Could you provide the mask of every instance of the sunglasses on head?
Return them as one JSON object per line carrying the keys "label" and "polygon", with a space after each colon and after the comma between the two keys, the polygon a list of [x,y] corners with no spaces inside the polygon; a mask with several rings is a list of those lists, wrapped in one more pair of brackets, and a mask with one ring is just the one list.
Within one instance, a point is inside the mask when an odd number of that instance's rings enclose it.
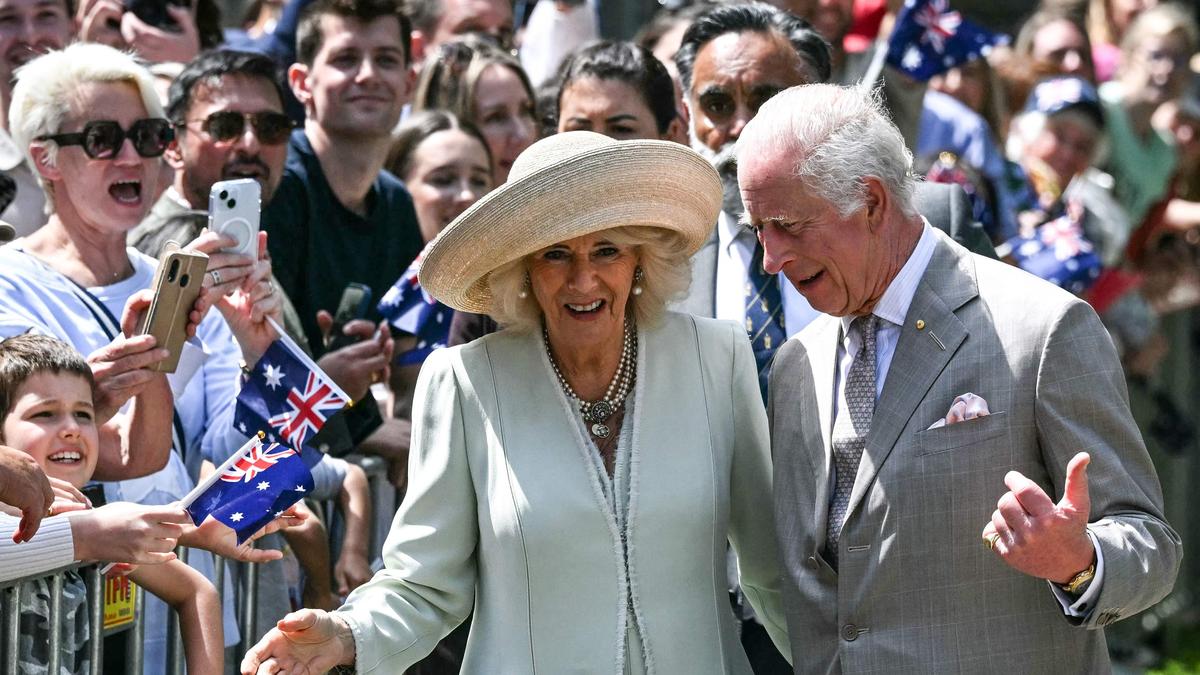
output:
{"label": "sunglasses on head", "polygon": [[86,155],[93,159],[113,159],[118,155],[126,139],[131,141],[136,152],[142,157],[149,158],[161,156],[174,137],[174,132],[169,121],[161,118],[137,119],[127,130],[122,128],[118,122],[107,120],[90,121],[85,124],[80,132],[42,135],[35,139],[41,141],[52,141],[61,147],[75,145],[81,146]]}
{"label": "sunglasses on head", "polygon": [[261,143],[272,145],[283,143],[288,139],[295,125],[289,117],[282,113],[271,111],[252,113],[245,113],[233,111],[219,111],[211,114],[202,120],[192,120],[199,123],[202,130],[218,142],[228,142],[243,136],[247,119]]}

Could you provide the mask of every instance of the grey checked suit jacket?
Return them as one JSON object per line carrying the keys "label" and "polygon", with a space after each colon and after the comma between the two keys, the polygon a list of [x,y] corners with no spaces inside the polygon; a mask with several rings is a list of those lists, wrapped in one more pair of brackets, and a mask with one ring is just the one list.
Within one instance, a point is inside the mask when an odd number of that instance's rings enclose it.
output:
{"label": "grey checked suit jacket", "polygon": [[[838,573],[825,562],[822,551],[829,498],[831,412],[839,323],[822,316],[779,350],[771,374],[769,412],[775,468],[776,527],[786,574],[785,601],[796,673],[1106,673],[1109,669],[1102,626],[1151,606],[1172,588],[1181,555],[1180,538],[1163,520],[1160,485],[1129,410],[1123,377],[1112,343],[1090,305],[1016,268],[971,254],[939,231],[936,250],[912,302],[876,409],[840,541]],[[982,545],[981,532],[1005,489],[1004,473],[1017,469],[1060,499],[1068,460],[1078,451],[1090,451],[1091,530],[1104,554],[1105,579],[1093,611],[1083,622],[1066,618],[1047,583],[1012,570]],[[927,430],[964,391],[984,396],[992,412],[988,417]]]}

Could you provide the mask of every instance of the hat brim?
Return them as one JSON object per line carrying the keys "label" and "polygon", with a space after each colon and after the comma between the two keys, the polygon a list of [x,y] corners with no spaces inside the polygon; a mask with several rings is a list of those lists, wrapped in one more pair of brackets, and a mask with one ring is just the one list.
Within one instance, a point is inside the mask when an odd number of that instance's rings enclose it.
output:
{"label": "hat brim", "polygon": [[710,236],[721,208],[722,186],[715,169],[701,156],[681,144],[663,141],[640,140],[616,142],[582,151],[506,183],[479,200],[440,233],[427,249],[419,270],[420,286],[444,304],[461,311],[488,313],[493,299],[489,278],[496,269],[555,243],[621,226],[649,226],[675,231],[685,240],[689,255],[698,250]]}

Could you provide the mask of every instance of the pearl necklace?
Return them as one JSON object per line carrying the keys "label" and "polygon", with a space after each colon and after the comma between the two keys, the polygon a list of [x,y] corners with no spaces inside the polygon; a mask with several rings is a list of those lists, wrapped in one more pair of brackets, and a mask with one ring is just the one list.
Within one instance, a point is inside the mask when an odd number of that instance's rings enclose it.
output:
{"label": "pearl necklace", "polygon": [[578,402],[585,422],[589,423],[591,433],[600,438],[608,438],[612,429],[605,423],[624,402],[631,390],[635,375],[637,346],[632,327],[627,318],[624,325],[624,332],[621,356],[617,370],[603,397],[595,401],[584,401],[576,393],[567,381],[555,360],[551,348],[547,330],[543,327],[543,338],[552,367],[566,395],[573,400]]}

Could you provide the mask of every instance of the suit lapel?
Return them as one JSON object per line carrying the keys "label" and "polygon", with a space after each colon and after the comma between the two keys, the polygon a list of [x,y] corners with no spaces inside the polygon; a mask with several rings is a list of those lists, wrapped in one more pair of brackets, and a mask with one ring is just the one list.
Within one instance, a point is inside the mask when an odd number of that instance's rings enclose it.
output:
{"label": "suit lapel", "polygon": [[[937,378],[969,335],[967,328],[953,312],[978,294],[972,255],[939,231],[934,231],[939,239],[933,255],[911,302],[887,375],[883,391],[877,403],[866,445],[849,501],[847,514],[852,513],[875,478],[880,468],[894,447],[899,436]],[[924,321],[923,329],[917,330],[916,319]]]}

